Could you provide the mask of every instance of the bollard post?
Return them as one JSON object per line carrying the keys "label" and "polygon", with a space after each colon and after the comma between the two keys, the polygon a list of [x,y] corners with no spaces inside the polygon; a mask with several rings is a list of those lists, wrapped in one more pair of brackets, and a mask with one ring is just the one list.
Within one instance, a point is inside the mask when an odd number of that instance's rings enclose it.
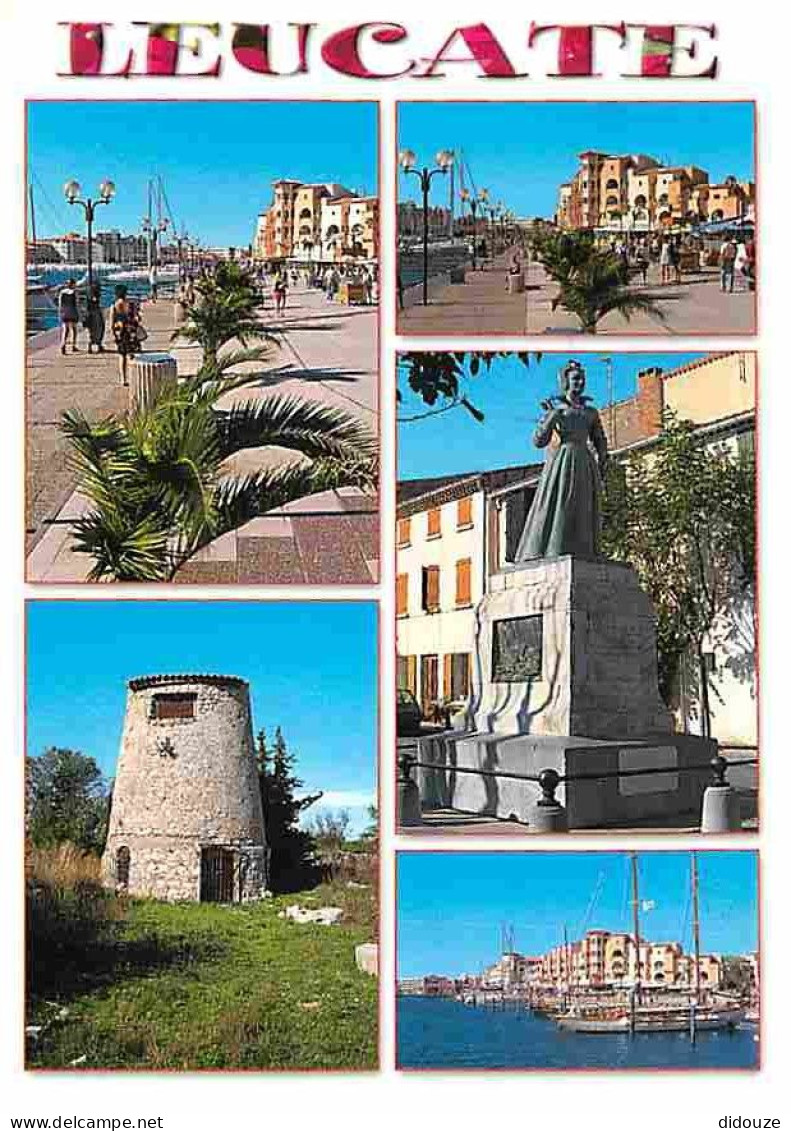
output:
{"label": "bollard post", "polygon": [[739,796],[727,780],[727,761],[721,755],[717,755],[711,761],[714,782],[705,789],[703,797],[700,832],[705,833],[719,833],[741,831],[741,817]]}
{"label": "bollard post", "polygon": [[401,827],[414,827],[422,825],[422,820],[419,790],[416,782],[412,779],[413,759],[405,750],[399,757],[399,770],[397,784],[398,822]]}
{"label": "bollard post", "polygon": [[542,791],[542,796],[532,808],[530,812],[528,827],[531,832],[538,833],[563,832],[567,831],[567,814],[565,809],[556,798],[555,793],[560,782],[560,777],[554,769],[545,769],[539,773],[537,781]]}

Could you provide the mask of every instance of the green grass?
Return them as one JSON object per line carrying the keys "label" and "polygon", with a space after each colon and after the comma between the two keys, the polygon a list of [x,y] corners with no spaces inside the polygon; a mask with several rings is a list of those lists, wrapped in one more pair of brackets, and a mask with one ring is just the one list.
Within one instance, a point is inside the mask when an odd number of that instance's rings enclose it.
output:
{"label": "green grass", "polygon": [[[44,1026],[38,1038],[28,1048],[28,1068],[66,1067],[79,1060],[78,1068],[215,1069],[375,1069],[377,1062],[377,980],[357,970],[353,947],[372,938],[375,897],[373,890],[326,884],[307,893],[279,897],[246,907],[130,901],[124,919],[108,925],[107,938],[93,946],[40,998],[35,984],[30,986],[29,1024]],[[343,923],[335,927],[301,926],[277,917],[290,902],[313,908],[327,904],[345,907]]]}

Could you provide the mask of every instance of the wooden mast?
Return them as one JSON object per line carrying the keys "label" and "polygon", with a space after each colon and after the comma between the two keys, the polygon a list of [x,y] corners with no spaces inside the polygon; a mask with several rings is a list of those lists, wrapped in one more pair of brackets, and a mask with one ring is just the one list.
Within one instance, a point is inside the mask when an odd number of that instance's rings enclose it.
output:
{"label": "wooden mast", "polygon": [[34,266],[37,261],[37,240],[36,225],[35,208],[33,190],[33,184],[31,179],[29,186],[29,201],[31,224],[32,260]]}

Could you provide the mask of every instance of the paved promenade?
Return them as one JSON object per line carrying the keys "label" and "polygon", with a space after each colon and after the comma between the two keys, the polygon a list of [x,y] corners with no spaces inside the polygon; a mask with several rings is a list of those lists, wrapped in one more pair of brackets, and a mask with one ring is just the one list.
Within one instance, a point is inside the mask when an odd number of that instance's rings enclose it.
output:
{"label": "paved promenade", "polygon": [[[526,288],[523,294],[509,295],[506,288],[507,262],[501,257],[477,272],[468,272],[464,284],[429,283],[429,305],[414,304],[397,313],[397,332],[406,335],[464,336],[514,336],[528,334],[578,335],[582,333],[577,318],[560,308],[553,311],[550,304],[558,289],[538,263],[531,263],[526,272]],[[657,298],[665,320],[640,312],[628,319],[617,313],[607,315],[599,324],[597,331],[599,335],[649,334],[653,335],[748,334],[756,332],[756,293],[741,288],[731,294],[720,292],[718,271],[712,269],[703,274],[684,275],[681,284],[660,285],[658,266],[649,268],[647,285],[635,284],[634,289]]]}
{"label": "paved promenade", "polygon": [[[78,408],[93,422],[128,406],[128,390],[121,385],[112,337],[105,336],[105,354],[60,354],[56,333],[36,339],[28,354],[26,397],[27,450],[26,487],[27,576],[30,581],[85,581],[91,562],[70,549],[69,525],[88,505],[76,490],[77,482],[59,426],[64,410]],[[276,512],[279,529],[271,554],[256,532],[245,528],[216,542],[185,567],[177,580],[210,583],[278,583],[294,581],[368,583],[376,577],[378,565],[378,504],[376,498],[346,491],[301,501],[299,517]],[[361,419],[375,432],[378,427],[378,369],[375,308],[347,307],[329,303],[318,291],[291,291],[285,317],[279,321],[286,336],[281,348],[274,347],[268,362],[245,365],[260,376],[250,387],[229,395],[227,403],[290,393],[329,404]],[[180,377],[197,371],[201,350],[180,340],[172,341],[173,303],[161,302],[143,306],[143,320],[148,333],[146,350],[167,350],[175,356]],[[295,457],[278,449],[263,452],[254,450],[238,456],[228,471],[239,472]],[[274,327],[274,314],[269,301],[262,320]]]}
{"label": "paved promenade", "polygon": [[505,257],[500,256],[477,271],[468,270],[464,284],[445,284],[429,280],[429,303],[426,307],[420,302],[405,306],[397,315],[397,332],[406,335],[524,335],[527,331],[527,293],[508,295],[506,284],[507,266]]}

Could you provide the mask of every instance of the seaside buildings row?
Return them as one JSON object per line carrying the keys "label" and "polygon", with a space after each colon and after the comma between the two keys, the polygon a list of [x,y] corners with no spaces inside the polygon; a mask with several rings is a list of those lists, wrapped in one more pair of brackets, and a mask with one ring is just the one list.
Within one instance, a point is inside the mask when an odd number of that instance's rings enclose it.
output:
{"label": "seaside buildings row", "polygon": [[653,231],[702,222],[753,220],[755,207],[755,184],[728,177],[720,184],[710,184],[708,171],[692,165],[669,166],[648,155],[641,154],[616,156],[590,150],[579,155],[579,168],[570,181],[560,185],[556,217],[557,226],[566,229]]}
{"label": "seaside buildings row", "polygon": [[[474,991],[510,994],[531,988],[562,989],[570,986],[606,989],[617,989],[633,985],[636,980],[636,951],[633,934],[593,929],[586,932],[582,939],[556,946],[541,956],[528,956],[509,950],[478,975],[466,974],[456,978],[440,975],[429,975],[399,980],[399,993],[406,995],[447,997]],[[677,941],[663,942],[640,941],[640,983],[647,988],[675,987],[683,989],[696,985],[695,959]],[[732,973],[726,969],[726,960],[721,955],[701,954],[699,964],[699,983],[709,989],[720,988]],[[728,958],[728,964],[740,968],[741,982],[752,990],[758,989],[758,954],[752,953]]]}
{"label": "seaside buildings row", "polygon": [[[533,463],[487,471],[405,481],[398,484],[396,608],[397,620],[397,684],[416,695],[425,718],[437,717],[439,710],[462,708],[470,693],[476,607],[490,587],[491,577],[512,561],[538,485],[542,463]],[[711,355],[668,372],[650,368],[638,374],[636,396],[601,407],[600,413],[613,457],[624,460],[657,442],[666,410],[693,424],[712,445],[723,445],[754,460],[756,363],[754,354],[732,351]],[[716,625],[706,646],[706,662],[714,692],[711,703],[713,733],[723,747],[755,746],[757,738],[756,686],[752,594],[738,594],[724,621]],[[701,722],[697,704],[694,660],[681,668],[673,706],[678,730],[699,734]]]}
{"label": "seaside buildings row", "polygon": [[346,261],[370,261],[378,259],[378,200],[376,196],[360,195],[336,182],[308,184],[289,179],[281,179],[273,183],[273,203],[259,214],[252,246],[253,260],[269,262],[288,260],[309,263],[338,263]]}

